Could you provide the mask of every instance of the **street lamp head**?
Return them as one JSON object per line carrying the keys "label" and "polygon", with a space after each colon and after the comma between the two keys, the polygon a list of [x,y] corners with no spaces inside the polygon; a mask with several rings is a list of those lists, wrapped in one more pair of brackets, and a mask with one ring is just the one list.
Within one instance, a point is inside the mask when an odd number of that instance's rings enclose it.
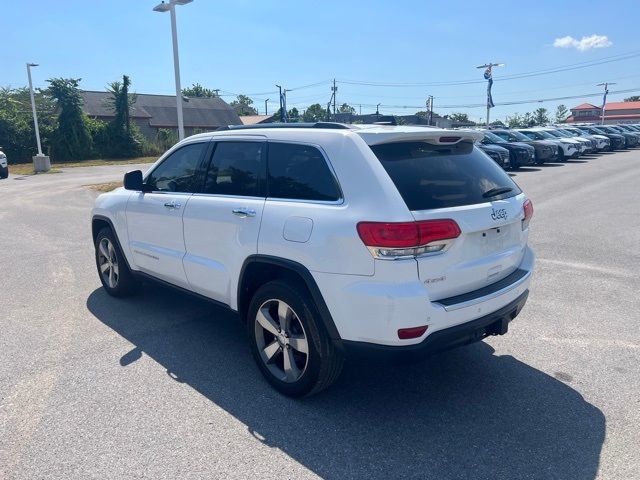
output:
{"label": "street lamp head", "polygon": [[161,12],[165,12],[170,11],[171,7],[171,5],[163,1],[152,9],[154,10],[152,11]]}
{"label": "street lamp head", "polygon": [[35,67],[39,66],[39,64],[33,63],[27,63],[27,66],[30,67]]}
{"label": "street lamp head", "polygon": [[159,4],[153,8],[153,11],[160,12],[165,12],[170,11],[172,6],[179,5],[185,5],[192,2],[194,0],[170,0],[167,2],[163,1]]}

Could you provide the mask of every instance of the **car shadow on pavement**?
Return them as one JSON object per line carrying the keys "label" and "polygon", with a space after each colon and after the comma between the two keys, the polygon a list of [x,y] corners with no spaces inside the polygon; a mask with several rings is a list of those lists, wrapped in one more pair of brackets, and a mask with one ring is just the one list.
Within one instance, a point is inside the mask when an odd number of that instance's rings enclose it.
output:
{"label": "car shadow on pavement", "polygon": [[87,298],[87,308],[98,319],[134,345],[133,350],[111,360],[125,368],[145,354],[161,365],[174,380],[186,384],[242,422],[256,439],[283,452],[324,479],[356,478],[489,479],[548,478],[589,480],[596,477],[605,432],[605,416],[568,385],[508,355],[496,356],[492,347],[483,342],[432,357],[424,363],[409,365],[377,365],[353,361],[347,363],[339,381],[324,393],[298,401],[279,395],[264,381],[253,361],[245,337],[245,330],[234,313],[168,289],[154,286],[129,299],[112,299],[100,287]]}

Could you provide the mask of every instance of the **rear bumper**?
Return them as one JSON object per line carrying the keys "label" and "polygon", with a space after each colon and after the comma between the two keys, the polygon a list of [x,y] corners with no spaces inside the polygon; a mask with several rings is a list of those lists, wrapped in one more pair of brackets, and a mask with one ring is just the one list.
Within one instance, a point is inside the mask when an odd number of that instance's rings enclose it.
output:
{"label": "rear bumper", "polygon": [[458,325],[437,331],[425,338],[421,343],[404,346],[391,346],[355,341],[342,341],[346,352],[349,356],[369,358],[374,357],[386,359],[402,358],[417,359],[450,349],[474,343],[492,335],[502,335],[507,333],[509,323],[520,313],[526,302],[529,291],[527,290],[517,298],[497,311],[474,320]]}
{"label": "rear bumper", "polygon": [[[416,264],[414,260],[380,261],[376,265],[376,274],[369,277],[311,272],[333,319],[340,339],[344,341],[400,347],[419,344],[439,331],[466,324],[498,311],[511,304],[529,289],[536,256],[529,247],[525,247],[515,271],[510,275],[485,287],[464,294],[442,299],[430,299],[430,286],[416,277]],[[398,329],[416,327],[428,325],[427,331],[420,337],[412,339],[399,339]]]}

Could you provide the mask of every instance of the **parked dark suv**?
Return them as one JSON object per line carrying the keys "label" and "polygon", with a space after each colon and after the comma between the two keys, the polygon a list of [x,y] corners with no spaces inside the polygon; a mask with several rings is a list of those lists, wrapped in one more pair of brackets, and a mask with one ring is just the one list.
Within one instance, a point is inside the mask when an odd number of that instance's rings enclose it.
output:
{"label": "parked dark suv", "polygon": [[505,170],[510,167],[510,155],[509,150],[500,146],[493,144],[484,144],[478,141],[477,147],[481,150],[491,158],[499,165]]}
{"label": "parked dark suv", "polygon": [[492,133],[509,142],[518,142],[525,143],[532,146],[535,150],[535,163],[539,165],[545,162],[552,162],[558,159],[558,148],[554,142],[546,140],[535,140],[515,130],[491,130]]}
{"label": "parked dark suv", "polygon": [[510,164],[512,169],[516,169],[526,165],[533,165],[535,162],[535,149],[530,145],[520,142],[509,142],[494,134],[493,131],[484,131],[484,137],[481,141],[482,144],[489,145],[497,145],[510,151]]}
{"label": "parked dark suv", "polygon": [[608,137],[610,141],[610,150],[622,149],[625,148],[625,137],[621,134],[616,132],[612,132],[604,129],[601,129],[600,126],[583,125],[579,125],[575,127],[585,132],[596,135],[604,135]]}
{"label": "parked dark suv", "polygon": [[629,148],[638,146],[638,138],[637,134],[630,133],[611,125],[602,125],[598,127],[598,128],[606,132],[618,134],[623,136],[625,140],[624,148]]}

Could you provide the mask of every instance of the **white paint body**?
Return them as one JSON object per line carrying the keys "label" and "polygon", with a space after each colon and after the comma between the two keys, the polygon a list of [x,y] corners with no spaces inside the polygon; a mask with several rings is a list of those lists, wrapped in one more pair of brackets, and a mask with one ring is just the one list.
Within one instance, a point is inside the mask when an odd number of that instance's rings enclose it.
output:
{"label": "white paint body", "polygon": [[[264,254],[297,262],[307,268],[317,283],[342,339],[388,345],[408,345],[419,343],[435,331],[483,317],[507,305],[528,289],[534,264],[534,254],[527,244],[528,228],[522,227],[524,194],[503,200],[468,206],[422,211],[410,211],[391,179],[369,145],[394,141],[428,139],[436,144],[439,136],[457,135],[475,139],[483,133],[407,127],[364,126],[353,129],[280,128],[253,130],[234,130],[196,135],[182,141],[156,162],[150,171],[175,149],[190,142],[237,140],[270,142],[282,141],[312,145],[320,149],[339,183],[343,198],[338,202],[306,201],[204,194],[140,193],[121,189],[99,196],[92,214],[110,218],[131,267],[238,309],[237,293],[242,264],[250,254]],[[443,254],[398,260],[375,259],[359,237],[355,226],[362,221],[399,222],[448,218],[458,223],[462,233]],[[437,300],[476,290],[508,276],[517,269],[527,270],[526,278],[490,298],[481,299],[473,305],[448,311]],[[427,332],[420,338],[399,340],[397,329],[429,324]],[[254,216],[238,217],[230,212],[238,208],[254,210]],[[505,209],[506,218],[492,219],[492,209]],[[165,209],[165,202],[180,202],[180,209]]]}

